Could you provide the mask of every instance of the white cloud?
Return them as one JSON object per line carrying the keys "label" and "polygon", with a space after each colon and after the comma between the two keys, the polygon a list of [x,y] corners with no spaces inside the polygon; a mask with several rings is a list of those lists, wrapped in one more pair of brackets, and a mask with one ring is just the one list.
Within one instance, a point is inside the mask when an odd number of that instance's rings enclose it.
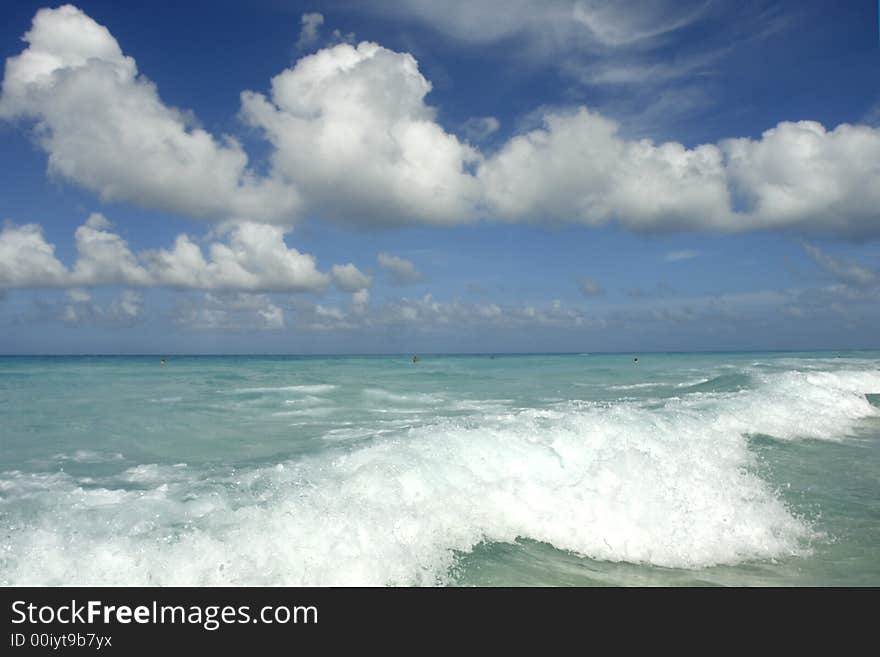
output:
{"label": "white cloud", "polygon": [[270,98],[249,91],[242,94],[242,117],[252,125],[262,129],[273,146],[272,165],[278,173],[295,182],[303,192],[308,209],[321,216],[355,222],[451,224],[472,221],[480,194],[477,181],[465,169],[479,158],[477,152],[447,132],[434,120],[434,111],[423,102],[432,85],[420,74],[416,60],[410,54],[393,52],[374,43],[362,42],[356,47],[343,43],[300,59],[296,65],[273,78]]}
{"label": "white cloud", "polygon": [[[228,229],[224,241],[209,243],[207,259],[199,245],[186,235],[178,236],[173,247],[133,254],[123,239],[111,230],[111,225],[102,215],[94,214],[76,231],[77,260],[70,271],[54,256],[54,246],[46,242],[40,227],[34,224],[22,226],[7,224],[0,233],[0,287],[21,288],[46,287],[91,287],[104,285],[163,286],[184,289],[293,292],[320,291],[330,282],[330,276],[317,270],[315,258],[287,246],[284,241],[284,230],[278,226],[243,222]],[[348,275],[347,282],[354,282],[356,268],[353,272],[346,266],[341,269]]]}
{"label": "white cloud", "polygon": [[35,224],[18,226],[7,221],[0,232],[0,287],[40,287],[62,285],[69,275],[65,268],[55,257],[55,247],[46,241],[41,227]]}
{"label": "white cloud", "polygon": [[681,28],[700,19],[709,3],[701,2],[680,2],[672,3],[655,0],[648,0],[626,3],[591,0],[581,0],[573,3],[572,16],[575,22],[585,27],[596,41],[605,46],[618,47],[643,42]]}
{"label": "white cloud", "polygon": [[378,306],[366,307],[368,298],[366,294],[361,300],[355,295],[348,313],[343,312],[340,308],[328,307],[299,300],[295,303],[297,328],[315,331],[326,331],[392,327],[407,327],[419,331],[432,331],[442,327],[524,328],[537,326],[567,328],[590,327],[604,325],[604,320],[588,316],[577,308],[566,307],[558,300],[538,306],[502,306],[492,302],[466,303],[458,300],[437,301],[430,293],[416,299],[402,298],[388,301]]}
{"label": "white cloud", "polygon": [[540,5],[531,0],[491,0],[487,2],[469,2],[465,0],[453,0],[443,3],[438,3],[427,0],[404,0],[393,5],[381,3],[371,3],[370,10],[397,15],[408,14],[430,25],[436,29],[458,40],[473,43],[489,43],[523,33],[538,33],[554,25],[561,26],[572,22],[572,2],[550,0]]}
{"label": "white cloud", "polygon": [[583,277],[578,281],[580,289],[584,296],[591,297],[599,296],[604,294],[604,290],[600,284],[595,279],[588,277]]}
{"label": "white cloud", "polygon": [[372,283],[371,277],[363,273],[352,263],[344,265],[334,265],[331,269],[331,275],[336,286],[343,291],[354,293],[369,288]]}
{"label": "white cloud", "polygon": [[315,306],[315,314],[320,318],[324,320],[333,320],[342,321],[344,318],[344,314],[339,308],[331,307],[326,307],[319,304]]}
{"label": "white cloud", "polygon": [[564,48],[591,50],[637,44],[662,35],[698,20],[706,3],[692,0],[673,2],[658,0],[637,0],[626,3],[591,0],[492,0],[477,2],[466,0],[452,0],[440,3],[430,0],[405,0],[391,4],[371,2],[368,6],[371,11],[411,16],[460,41],[479,44],[491,43],[520,35],[529,40],[532,52],[554,52]]}
{"label": "white cloud", "polygon": [[86,291],[78,288],[75,288],[68,290],[67,295],[71,302],[76,303],[83,303],[87,302],[91,300],[91,295]]}
{"label": "white cloud", "polygon": [[843,124],[830,131],[815,121],[782,122],[763,134],[761,140],[733,139],[720,142],[726,158],[730,186],[741,198],[744,207],[740,215],[739,228],[796,227],[832,232],[850,236],[878,237],[880,210],[880,129],[863,126]]}
{"label": "white cloud", "polygon": [[340,29],[334,29],[331,34],[331,38],[330,41],[335,44],[342,43],[347,43],[353,45],[355,44],[357,40],[354,32],[343,33]]}
{"label": "white cloud", "polygon": [[323,15],[317,12],[303,14],[301,18],[301,30],[299,38],[296,45],[300,49],[305,49],[310,47],[318,41],[320,28],[324,21]]}
{"label": "white cloud", "polygon": [[124,240],[117,234],[110,231],[112,224],[102,215],[94,212],[83,225],[77,228],[75,235],[78,257],[69,280],[73,285],[90,286],[115,284],[138,285],[150,285],[152,276],[140,265]]}
{"label": "white cloud", "polygon": [[[728,53],[727,48],[713,51],[676,57],[645,61],[643,57],[626,58],[621,60],[614,59],[598,64],[594,61],[586,60],[566,60],[562,64],[567,73],[586,85],[637,85],[644,89],[650,89],[653,95],[657,94],[656,86],[683,78],[692,78],[707,74],[723,55]],[[676,88],[675,93],[682,93],[682,88]]]}
{"label": "white cloud", "polygon": [[[545,112],[542,127],[513,137],[489,156],[445,131],[424,99],[432,88],[413,57],[369,42],[336,45],[307,56],[272,79],[270,95],[243,92],[241,118],[262,130],[271,145],[269,175],[255,175],[241,146],[231,138],[217,139],[195,125],[186,114],[167,106],[106,29],[72,6],[38,12],[26,37],[28,48],[6,62],[0,117],[33,121],[51,171],[109,198],[196,216],[239,220],[227,243],[213,244],[207,259],[190,239],[182,235],[172,251],[160,251],[162,284],[250,290],[314,289],[328,282],[308,257],[284,246],[281,232],[261,232],[254,222],[289,222],[304,211],[320,218],[364,223],[452,225],[486,218],[514,222],[604,224],[614,222],[636,231],[779,229],[829,233],[850,238],[880,238],[880,128],[844,124],[829,130],[814,121],[782,122],[757,139],[741,138],[694,146],[624,138],[617,123],[586,107]],[[640,2],[632,13],[613,4],[592,2],[511,3],[460,3],[455,10],[415,0],[400,8],[445,30],[462,29],[461,39],[484,43],[524,32],[549,35],[554,25],[566,24],[565,40],[576,30],[593,48],[636,48],[699,17],[702,3],[675,7],[665,2]],[[142,286],[145,265],[103,227],[82,227],[81,263],[71,276],[85,285],[100,284],[99,275]],[[50,286],[66,276],[36,229],[21,227],[17,233],[4,232],[6,241],[21,240],[21,249],[0,267],[0,280],[27,280]],[[483,134],[498,127],[491,116],[481,118]],[[317,27],[317,19],[304,19],[304,27]]]}
{"label": "white cloud", "polygon": [[676,262],[696,258],[701,255],[701,251],[691,250],[679,250],[675,251],[672,251],[665,254],[663,259],[667,262]]}
{"label": "white cloud", "polygon": [[546,114],[544,128],[513,138],[494,156],[483,163],[478,170],[491,210],[502,218],[518,221],[570,221],[599,226],[615,219],[627,227],[642,230],[691,227],[722,227],[729,214],[729,201],[721,150],[712,144],[690,149],[673,142],[657,145],[647,140],[627,141],[618,136],[618,124],[581,107],[573,114]]}
{"label": "white cloud", "polygon": [[316,270],[315,257],[285,246],[283,229],[277,226],[247,222],[236,225],[227,233],[227,242],[215,242],[208,247],[209,258],[205,259],[200,248],[186,235],[178,236],[173,249],[145,253],[143,258],[149,262],[157,284],[181,288],[260,291],[318,291],[329,283],[329,276]]}
{"label": "white cloud", "polygon": [[388,271],[391,277],[392,282],[398,285],[405,285],[415,283],[423,280],[423,275],[418,270],[412,261],[397,256],[384,253],[380,253],[377,257],[378,264]]}
{"label": "white cloud", "polygon": [[106,305],[95,303],[86,291],[73,288],[67,292],[68,301],[62,308],[60,319],[67,324],[103,324],[131,326],[143,315],[143,299],[141,294],[132,290],[123,290],[119,296]]}
{"label": "white cloud", "polygon": [[826,254],[816,246],[804,243],[803,248],[820,266],[842,283],[859,288],[865,288],[880,285],[880,273],[855,262]]}
{"label": "white cloud", "polygon": [[125,290],[122,295],[119,301],[119,307],[122,313],[129,316],[135,316],[141,313],[142,305],[142,295],[132,290]]}
{"label": "white cloud", "polygon": [[404,331],[427,333],[473,329],[488,330],[517,330],[541,328],[565,330],[589,330],[614,328],[623,332],[641,331],[652,324],[691,325],[702,329],[709,325],[734,330],[737,325],[763,323],[775,316],[815,316],[832,311],[844,314],[856,307],[872,307],[877,295],[839,285],[816,289],[761,290],[728,294],[691,297],[671,296],[644,299],[637,304],[606,304],[588,311],[560,300],[523,304],[501,304],[488,301],[474,303],[457,300],[439,300],[428,294],[415,298],[392,299],[367,307],[368,292],[364,290],[354,295],[347,311],[341,307],[316,304],[304,298],[290,299],[290,305],[295,311],[292,326],[295,330],[322,332],[345,331]]}
{"label": "white cloud", "polygon": [[272,302],[268,296],[263,294],[237,293],[220,292],[222,293],[206,293],[199,299],[190,298],[179,300],[172,319],[180,326],[192,330],[242,331],[247,330],[278,330],[284,328],[285,322],[283,310]]}
{"label": "white cloud", "polygon": [[111,33],[74,6],[65,5],[56,9],[39,9],[24,39],[29,45],[20,55],[7,59],[0,103],[0,119],[34,121],[39,145],[49,154],[49,171],[98,193],[104,200],[127,201],[196,217],[217,218],[244,218],[288,221],[299,202],[294,189],[274,178],[260,179],[248,167],[248,158],[239,143],[227,136],[219,140],[200,128],[185,113],[163,104],[153,83],[138,74],[134,59],[124,55]]}
{"label": "white cloud", "polygon": [[362,289],[352,294],[351,305],[351,312],[355,315],[364,315],[367,311],[369,302],[370,294],[368,289]]}
{"label": "white cloud", "polygon": [[277,330],[283,328],[285,324],[283,312],[280,307],[276,306],[273,304],[267,304],[267,306],[258,310],[257,312],[264,321],[266,330]]}
{"label": "white cloud", "polygon": [[484,117],[472,117],[466,120],[462,126],[462,130],[466,138],[472,142],[479,142],[484,140],[497,131],[500,127],[500,122],[495,116],[486,116]]}
{"label": "white cloud", "polygon": [[783,123],[764,133],[760,140],[732,139],[688,149],[675,141],[657,145],[648,140],[627,140],[619,137],[617,124],[582,107],[573,114],[547,114],[544,128],[512,138],[495,156],[484,161],[477,170],[492,213],[512,221],[572,221],[596,226],[614,221],[637,231],[688,229],[731,231],[790,228],[856,237],[880,237],[880,188],[877,173],[880,162],[880,129],[843,124],[829,132],[816,122]]}

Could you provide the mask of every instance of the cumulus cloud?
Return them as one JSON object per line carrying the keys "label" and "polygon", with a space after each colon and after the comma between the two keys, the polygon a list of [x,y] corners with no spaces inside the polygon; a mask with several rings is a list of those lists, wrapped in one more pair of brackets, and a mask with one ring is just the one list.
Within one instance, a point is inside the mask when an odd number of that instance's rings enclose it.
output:
{"label": "cumulus cloud", "polygon": [[242,93],[242,115],[249,124],[261,129],[273,146],[272,165],[278,173],[295,182],[304,193],[308,209],[322,216],[346,220],[388,224],[412,222],[443,225],[472,221],[480,195],[477,181],[466,168],[478,160],[478,152],[446,131],[434,120],[434,110],[424,102],[431,85],[420,72],[416,61],[410,54],[394,52],[369,41],[358,45],[340,44],[305,57],[272,79],[270,98],[255,92]]}
{"label": "cumulus cloud", "polygon": [[178,236],[173,248],[144,253],[143,257],[149,264],[156,284],[180,288],[261,291],[281,291],[296,292],[321,290],[329,281],[329,276],[317,270],[315,258],[287,246],[284,241],[284,230],[278,226],[246,222],[229,229],[226,242],[214,242],[208,247],[209,258],[205,258],[200,247],[185,235]]}
{"label": "cumulus cloud", "polygon": [[103,215],[94,212],[82,226],[78,227],[75,233],[75,239],[78,255],[77,261],[69,278],[71,284],[82,286],[89,286],[119,284],[136,285],[148,285],[152,283],[150,273],[139,264],[136,257],[130,250],[126,242],[117,234],[111,231],[112,225]]}
{"label": "cumulus cloud", "polygon": [[630,228],[646,230],[675,227],[724,227],[729,218],[729,199],[721,150],[713,144],[689,149],[678,143],[654,144],[648,140],[628,141],[619,136],[617,123],[581,107],[572,114],[547,114],[544,118],[544,127],[513,138],[494,156],[481,164],[478,171],[488,202],[496,215],[509,220],[554,221],[573,221],[590,225],[599,225],[614,220]]}
{"label": "cumulus cloud", "polygon": [[352,293],[351,306],[351,312],[355,315],[362,315],[366,313],[369,302],[370,294],[368,289],[362,289]]}
{"label": "cumulus cloud", "polygon": [[343,291],[354,293],[369,288],[372,283],[371,277],[363,273],[352,263],[344,265],[334,265],[331,270],[331,275],[336,286]]}
{"label": "cumulus cloud", "polygon": [[843,124],[830,131],[815,121],[782,122],[763,134],[759,141],[746,138],[724,140],[721,145],[726,157],[730,186],[743,205],[739,223],[741,228],[797,226],[857,237],[877,237],[880,229],[880,175],[880,130],[866,126]]}
{"label": "cumulus cloud", "polygon": [[209,292],[197,299],[189,298],[179,300],[171,316],[178,326],[192,330],[219,331],[278,330],[285,327],[285,317],[282,309],[271,301],[267,295],[259,294],[222,292],[218,293]]}
{"label": "cumulus cloud", "polygon": [[317,331],[349,330],[362,328],[407,327],[422,331],[429,331],[444,327],[468,327],[523,328],[535,326],[566,328],[591,327],[603,325],[605,321],[587,315],[577,308],[567,307],[559,300],[540,305],[504,306],[490,302],[468,303],[457,300],[445,301],[436,300],[430,293],[421,297],[393,299],[373,307],[366,307],[367,295],[360,299],[354,299],[348,313],[339,308],[329,307],[300,300],[294,303],[297,327]]}
{"label": "cumulus cloud", "polygon": [[55,256],[55,247],[46,241],[41,226],[34,224],[18,226],[7,221],[0,232],[0,287],[45,287],[61,285],[68,279],[68,272]]}
{"label": "cumulus cloud", "polygon": [[[50,287],[91,287],[103,285],[162,286],[183,289],[292,292],[322,291],[332,278],[317,269],[315,258],[287,246],[284,241],[284,230],[279,226],[244,222],[228,229],[223,240],[209,243],[206,257],[199,245],[186,235],[177,236],[173,248],[133,253],[123,239],[113,231],[110,222],[100,214],[93,214],[76,231],[77,260],[71,269],[67,269],[54,255],[54,246],[47,242],[40,227],[34,224],[19,226],[9,223],[0,231],[0,287],[17,288]],[[347,265],[341,268],[348,282],[353,284],[358,270]]]}
{"label": "cumulus cloud", "polygon": [[826,232],[852,238],[880,237],[880,189],[877,172],[880,165],[880,129],[842,124],[830,132],[814,121],[783,122],[757,140],[734,138],[689,149],[674,141],[656,145],[649,140],[626,140],[618,135],[618,124],[582,107],[571,114],[547,113],[544,128],[512,138],[497,154],[481,163],[478,172],[492,213],[512,221],[573,221],[593,226],[615,221],[633,230],[648,231],[683,229],[738,231],[761,229],[796,229],[808,232]]}
{"label": "cumulus cloud", "polygon": [[406,285],[418,282],[423,280],[423,275],[418,270],[412,261],[397,256],[384,253],[380,253],[377,257],[378,264],[385,269],[389,274],[393,283],[397,285]]}
{"label": "cumulus cloud", "polygon": [[[166,105],[109,32],[72,5],[37,11],[24,52],[7,60],[0,103],[0,118],[33,121],[40,145],[49,155],[49,171],[99,193],[105,199],[129,201],[193,216],[286,224],[305,211],[319,218],[371,224],[423,224],[443,226],[489,219],[517,222],[571,222],[594,226],[615,222],[634,231],[778,229],[831,234],[856,239],[880,237],[880,128],[845,124],[829,129],[814,121],[782,122],[755,138],[735,138],[689,147],[679,143],[625,138],[618,123],[586,107],[543,112],[541,127],[514,136],[488,155],[443,129],[425,98],[432,88],[413,57],[370,42],[336,44],[307,56],[272,79],[270,93],[243,92],[240,117],[268,139],[270,164],[267,176],[256,176],[241,145],[230,137],[216,138],[197,126],[187,114]],[[576,27],[602,48],[634,47],[690,22],[700,14],[702,3],[673,8],[667,2],[641,2],[633,13],[612,4],[589,2],[517,3],[497,12],[484,3],[462,3],[459,11],[413,0],[404,9],[444,25],[467,26],[461,37],[479,42],[495,40],[559,20]],[[251,228],[241,241],[218,247],[210,262],[201,263],[198,248],[184,237],[174,250],[177,267],[209,268],[210,277],[244,289],[261,290],[263,276],[246,276],[254,267],[240,262],[257,242],[278,244],[277,234],[261,237]],[[37,271],[31,278],[50,285],[61,274],[40,250],[39,235],[18,233]],[[271,251],[272,270],[308,269],[307,260],[279,248]],[[124,243],[109,241],[100,227],[82,237],[105,240],[91,243],[95,258],[123,252]],[[136,283],[141,274],[130,260],[117,275]],[[498,127],[490,116],[471,126],[487,135]],[[304,29],[318,29],[316,15],[305,15]],[[85,283],[96,274],[85,266],[78,274]]]}
{"label": "cumulus cloud", "polygon": [[301,30],[299,38],[296,45],[300,49],[305,49],[310,47],[318,41],[320,28],[324,22],[324,18],[322,14],[317,12],[303,14],[301,18]]}
{"label": "cumulus cloud", "polygon": [[133,319],[137,317],[142,313],[143,307],[143,299],[140,293],[130,290],[125,290],[119,299],[111,306],[112,312],[118,316],[129,319]]}
{"label": "cumulus cloud", "polygon": [[123,290],[117,298],[104,305],[94,302],[90,294],[83,290],[74,288],[67,292],[67,300],[62,309],[60,317],[63,322],[70,325],[93,324],[101,324],[131,326],[143,315],[143,299],[141,294],[132,290]]}
{"label": "cumulus cloud", "polygon": [[344,331],[358,329],[388,330],[397,329],[426,333],[471,327],[486,330],[531,329],[588,330],[613,328],[622,331],[644,331],[646,326],[669,325],[679,327],[690,325],[702,328],[709,325],[727,329],[744,324],[760,324],[775,316],[813,315],[831,310],[843,313],[847,311],[837,291],[829,290],[824,294],[816,290],[758,290],[749,292],[690,297],[645,298],[636,305],[612,305],[588,311],[560,300],[529,304],[503,304],[487,301],[472,303],[456,300],[439,300],[428,294],[414,298],[389,299],[361,314],[299,300],[296,304],[296,328],[313,331]]}
{"label": "cumulus cloud", "polygon": [[20,55],[7,59],[0,101],[0,119],[33,121],[39,146],[49,155],[49,172],[97,192],[102,199],[135,203],[195,217],[288,220],[298,206],[296,190],[275,178],[260,178],[248,167],[248,159],[240,144],[230,136],[217,139],[196,125],[188,114],[162,103],[154,84],[138,73],[135,59],[125,55],[110,31],[70,4],[55,9],[39,9],[24,39],[29,45]]}

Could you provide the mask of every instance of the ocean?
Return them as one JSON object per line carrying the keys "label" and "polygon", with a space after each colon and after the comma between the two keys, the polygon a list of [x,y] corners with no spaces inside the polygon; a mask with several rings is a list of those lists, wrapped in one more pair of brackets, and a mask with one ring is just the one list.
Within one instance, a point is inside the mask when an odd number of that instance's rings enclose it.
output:
{"label": "ocean", "polygon": [[763,353],[499,355],[419,355],[356,357],[171,356],[115,357],[1,357],[0,372],[0,585],[404,585],[507,586],[528,585],[880,585],[880,352]]}

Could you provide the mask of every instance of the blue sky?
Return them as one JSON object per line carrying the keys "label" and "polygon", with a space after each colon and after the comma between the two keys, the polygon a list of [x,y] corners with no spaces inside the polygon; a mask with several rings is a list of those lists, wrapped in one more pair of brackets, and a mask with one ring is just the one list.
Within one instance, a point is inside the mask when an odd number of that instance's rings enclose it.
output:
{"label": "blue sky", "polygon": [[0,6],[0,44],[5,61],[0,113],[0,353],[332,353],[877,348],[880,322],[880,98],[877,6],[870,2],[617,2],[581,1],[310,3],[265,0],[253,2],[86,2],[62,6],[21,1]]}

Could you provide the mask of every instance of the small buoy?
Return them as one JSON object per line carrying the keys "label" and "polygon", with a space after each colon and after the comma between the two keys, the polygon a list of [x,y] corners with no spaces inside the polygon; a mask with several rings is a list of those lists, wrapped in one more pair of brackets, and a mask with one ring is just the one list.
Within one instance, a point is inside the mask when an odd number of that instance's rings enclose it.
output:
{"label": "small buoy", "polygon": [[160,365],[166,365],[166,363],[165,359],[160,359]]}
{"label": "small buoy", "polygon": [[639,357],[635,357],[634,360],[635,363],[637,363],[639,359],[637,358]]}

